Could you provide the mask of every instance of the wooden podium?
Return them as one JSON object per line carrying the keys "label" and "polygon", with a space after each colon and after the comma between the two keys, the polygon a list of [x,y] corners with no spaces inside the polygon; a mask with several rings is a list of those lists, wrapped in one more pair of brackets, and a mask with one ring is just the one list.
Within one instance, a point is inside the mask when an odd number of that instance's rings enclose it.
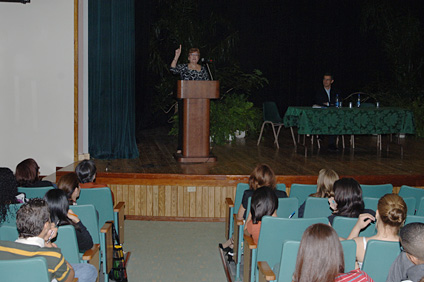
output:
{"label": "wooden podium", "polygon": [[177,87],[177,98],[183,99],[184,108],[183,117],[183,143],[182,154],[175,154],[176,161],[183,163],[208,162],[216,162],[216,157],[210,154],[210,137],[209,133],[210,111],[210,99],[214,99],[219,98],[219,81],[206,81],[184,80],[179,80]]}

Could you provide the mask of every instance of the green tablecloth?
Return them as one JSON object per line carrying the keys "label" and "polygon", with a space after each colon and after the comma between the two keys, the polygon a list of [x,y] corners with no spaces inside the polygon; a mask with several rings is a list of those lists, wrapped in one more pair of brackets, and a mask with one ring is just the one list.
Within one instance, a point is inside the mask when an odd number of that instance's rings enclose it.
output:
{"label": "green tablecloth", "polygon": [[298,134],[340,135],[347,134],[383,134],[400,133],[415,134],[415,129],[412,112],[405,109],[391,107],[375,108],[322,108],[300,107],[289,107],[284,116],[284,123],[285,127],[298,127]]}

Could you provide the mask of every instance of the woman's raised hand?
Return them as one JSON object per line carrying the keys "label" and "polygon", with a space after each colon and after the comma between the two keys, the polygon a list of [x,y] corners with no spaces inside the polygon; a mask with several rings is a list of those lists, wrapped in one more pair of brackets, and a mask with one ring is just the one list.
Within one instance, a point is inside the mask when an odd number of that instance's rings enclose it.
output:
{"label": "woman's raised hand", "polygon": [[356,226],[362,229],[368,226],[370,223],[375,221],[375,217],[368,213],[363,213],[365,214],[360,214],[357,221]]}
{"label": "woman's raised hand", "polygon": [[178,50],[177,48],[175,51],[175,59],[178,59],[179,58],[181,54],[181,51],[182,47],[180,43]]}
{"label": "woman's raised hand", "polygon": [[68,211],[67,217],[68,215],[68,218],[72,220],[74,223],[78,223],[80,221],[77,215],[70,209]]}

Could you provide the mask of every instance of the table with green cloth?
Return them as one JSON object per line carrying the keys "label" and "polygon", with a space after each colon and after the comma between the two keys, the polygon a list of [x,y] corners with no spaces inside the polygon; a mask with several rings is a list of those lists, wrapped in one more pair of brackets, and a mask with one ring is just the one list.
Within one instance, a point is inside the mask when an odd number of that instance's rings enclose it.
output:
{"label": "table with green cloth", "polygon": [[289,107],[284,116],[284,127],[298,127],[298,134],[325,135],[343,135],[378,134],[376,135],[397,133],[414,134],[415,128],[413,118],[413,113],[409,110],[394,107],[366,108],[350,108],[346,107],[340,108],[331,107],[325,108],[299,107]]}

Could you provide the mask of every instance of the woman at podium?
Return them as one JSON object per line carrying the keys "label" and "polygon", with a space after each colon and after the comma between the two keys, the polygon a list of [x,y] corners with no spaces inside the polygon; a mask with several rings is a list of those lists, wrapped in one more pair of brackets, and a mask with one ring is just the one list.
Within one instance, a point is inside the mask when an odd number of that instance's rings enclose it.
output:
{"label": "woman at podium", "polygon": [[198,48],[193,48],[189,49],[188,58],[188,64],[177,64],[179,58],[181,54],[181,44],[178,49],[175,50],[175,56],[171,64],[170,71],[174,74],[180,74],[182,80],[210,80],[209,75],[205,67],[198,64],[200,56],[200,52]]}

